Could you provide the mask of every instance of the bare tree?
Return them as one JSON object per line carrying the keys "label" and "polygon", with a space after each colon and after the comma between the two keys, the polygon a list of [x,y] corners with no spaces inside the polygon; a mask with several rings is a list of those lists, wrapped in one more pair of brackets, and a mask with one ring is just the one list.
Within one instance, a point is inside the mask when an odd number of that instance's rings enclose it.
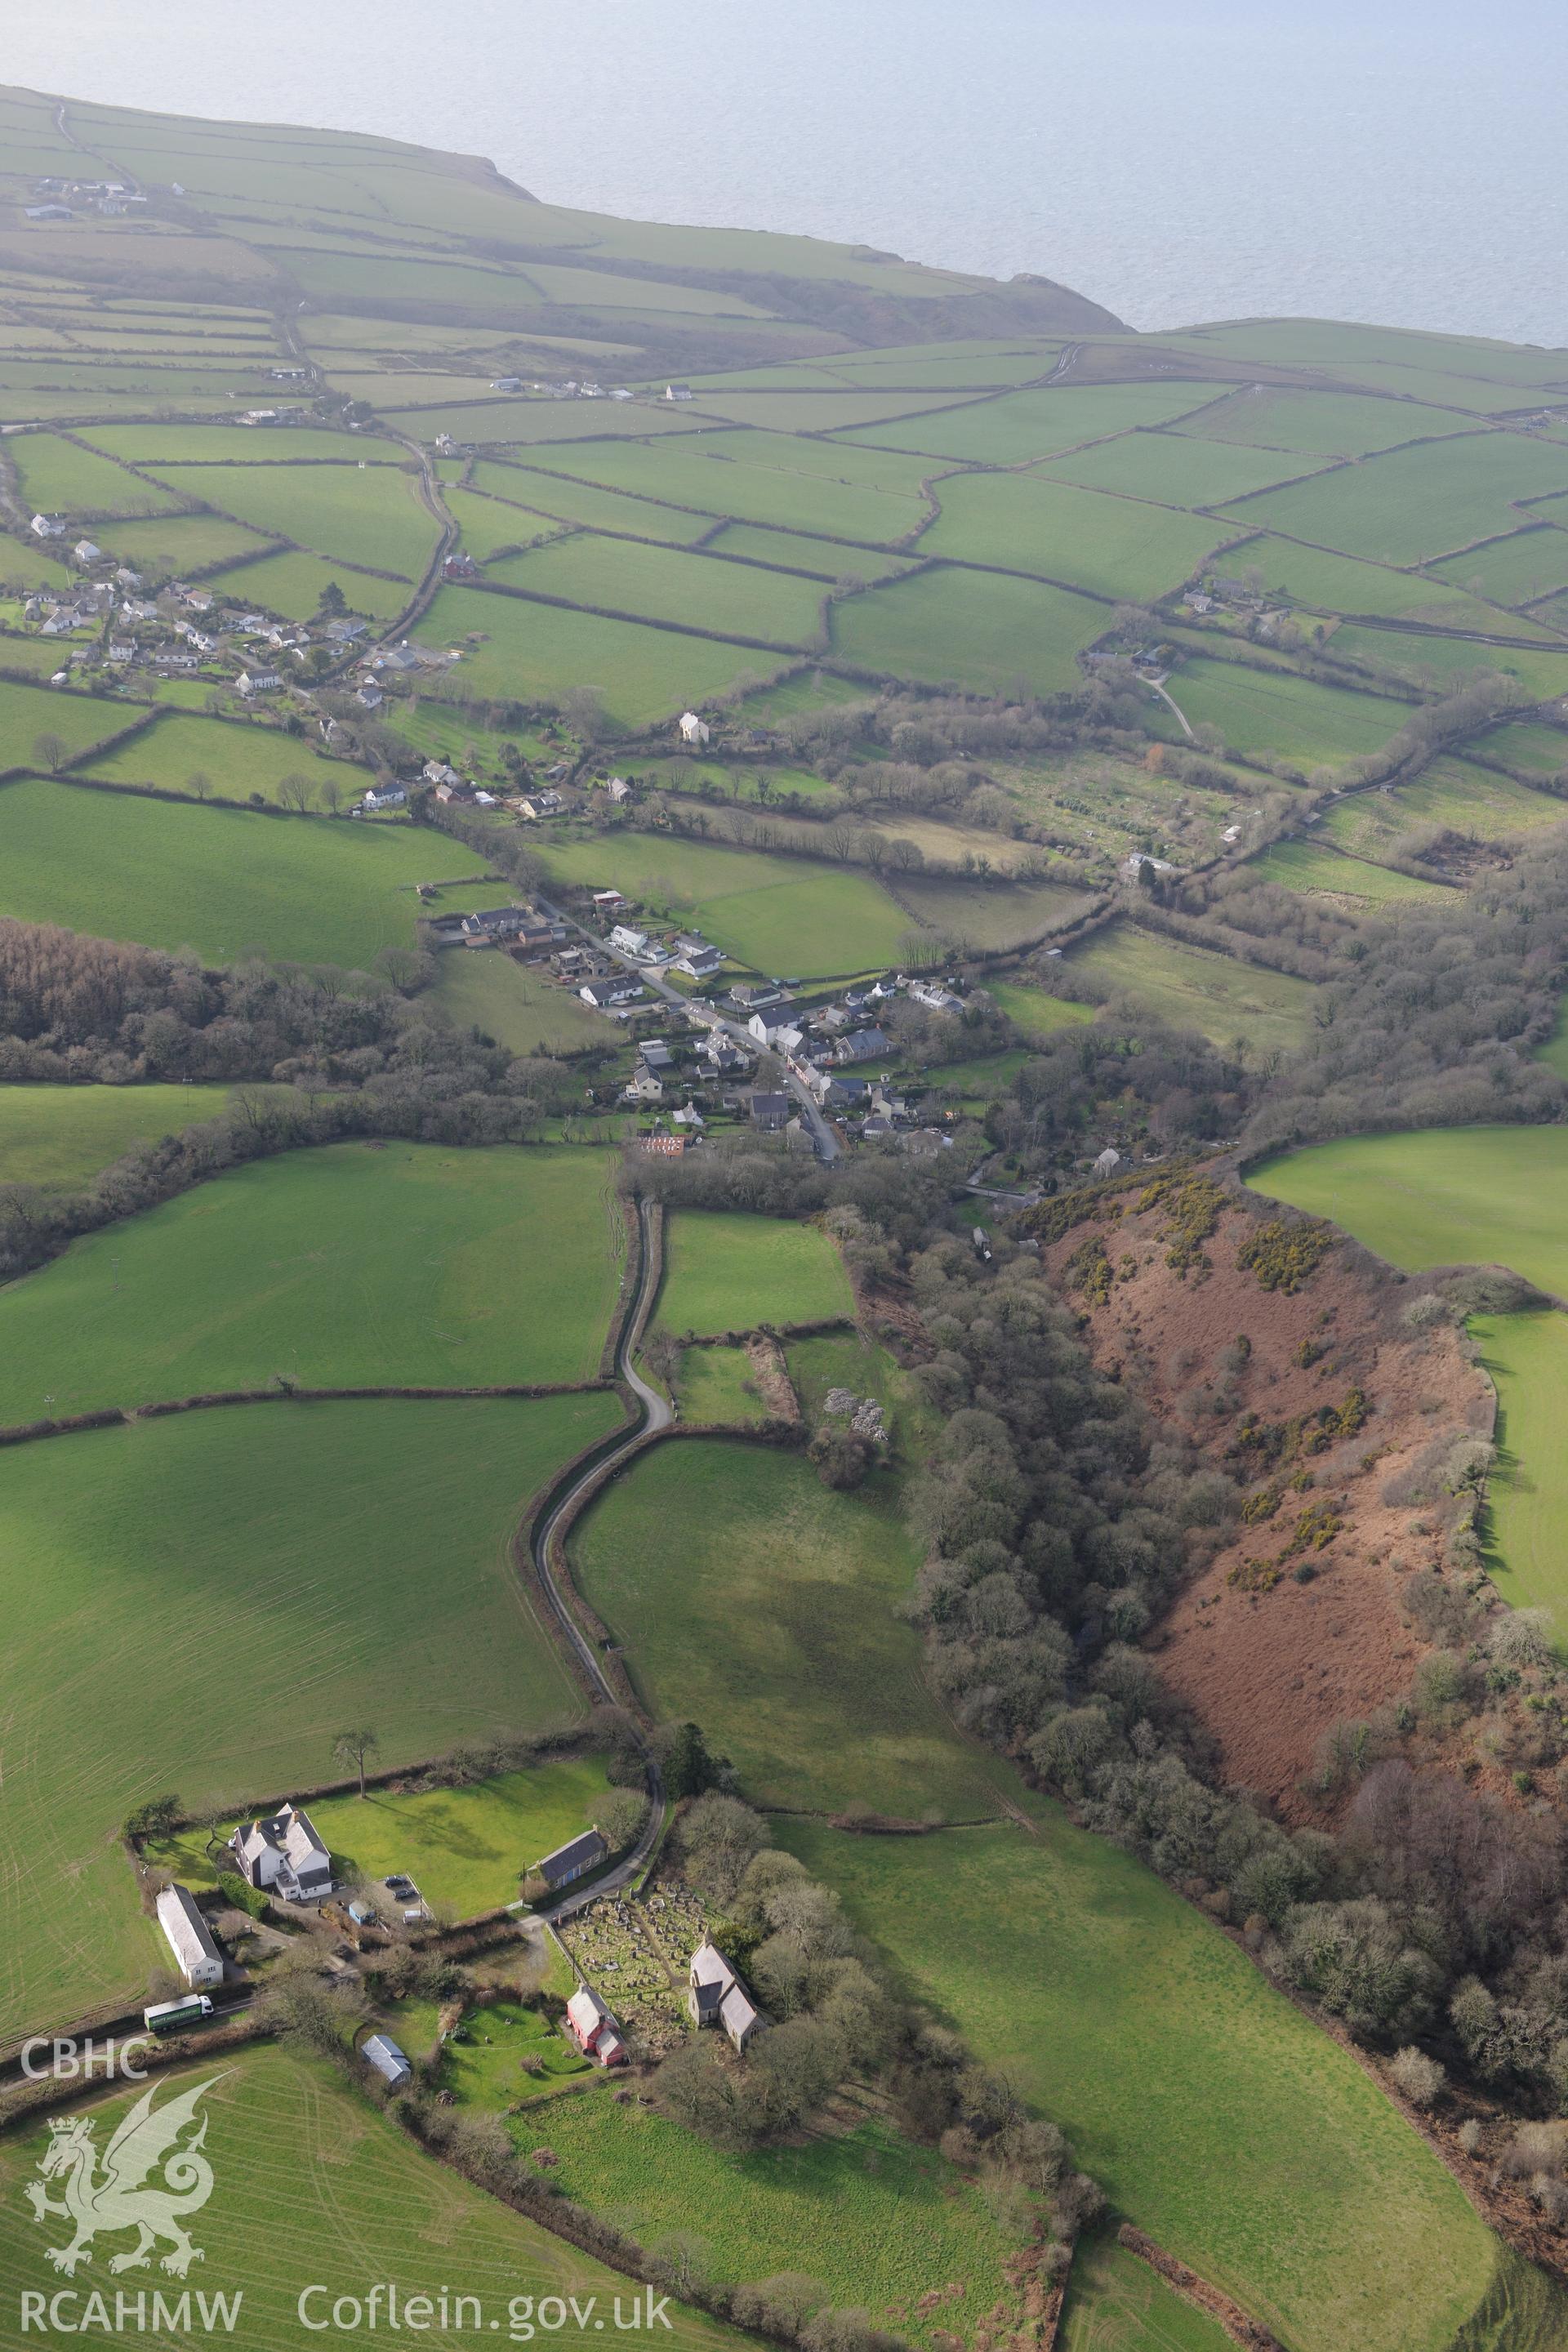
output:
{"label": "bare tree", "polygon": [[344,1729],[334,1738],[332,1751],[334,1760],[352,1763],[357,1771],[359,1781],[359,1796],[363,1800],[366,1794],[365,1769],[367,1757],[379,1752],[379,1740],[376,1733],[372,1727]]}
{"label": "bare tree", "polygon": [[57,733],[46,730],[35,737],[33,751],[36,761],[52,773],[58,774],[69,756],[68,746],[63,738]]}
{"label": "bare tree", "polygon": [[336,815],[342,804],[342,790],[337,779],[329,775],[320,784],[318,792],[319,802],[330,815]]}
{"label": "bare tree", "polygon": [[186,778],[186,790],[199,802],[205,802],[212,789],[212,780],[205,771],[198,769],[191,772]]}
{"label": "bare tree", "polygon": [[298,772],[290,772],[279,779],[277,788],[278,798],[281,805],[299,814],[305,814],[310,807],[313,796],[312,781],[309,776]]}

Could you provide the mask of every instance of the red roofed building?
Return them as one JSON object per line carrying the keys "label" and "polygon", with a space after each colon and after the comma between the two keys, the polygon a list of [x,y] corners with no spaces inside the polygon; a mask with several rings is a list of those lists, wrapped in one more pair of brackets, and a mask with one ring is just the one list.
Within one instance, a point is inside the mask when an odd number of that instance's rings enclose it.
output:
{"label": "red roofed building", "polygon": [[620,2035],[618,2022],[597,1994],[583,1981],[566,2005],[567,2023],[580,2048],[605,2067],[628,2063],[628,2055]]}

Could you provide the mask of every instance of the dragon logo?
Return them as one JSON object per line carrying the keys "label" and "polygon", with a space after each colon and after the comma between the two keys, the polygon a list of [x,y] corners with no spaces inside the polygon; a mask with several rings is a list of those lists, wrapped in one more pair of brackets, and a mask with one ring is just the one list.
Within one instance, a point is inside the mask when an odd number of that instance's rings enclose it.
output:
{"label": "dragon logo", "polygon": [[[180,2134],[195,2120],[198,2102],[219,2077],[211,2077],[155,2110],[151,2087],[121,2120],[100,2159],[91,2117],[51,2118],[49,2145],[37,2166],[45,2181],[63,2180],[63,2197],[56,2200],[36,2181],[24,2191],[39,2222],[53,2215],[72,2222],[75,2233],[69,2244],[47,2249],[47,2260],[68,2277],[92,2260],[91,2242],[97,2235],[138,2231],[137,2244],[109,2261],[114,2274],[147,2265],[155,2244],[167,2241],[173,2249],[162,2261],[163,2270],[181,2278],[204,2253],[191,2242],[183,2221],[205,2206],[215,2184],[212,2167],[202,2151],[207,2127],[204,2114],[193,2137],[179,2146]],[[162,2169],[162,2185],[145,2185]]]}

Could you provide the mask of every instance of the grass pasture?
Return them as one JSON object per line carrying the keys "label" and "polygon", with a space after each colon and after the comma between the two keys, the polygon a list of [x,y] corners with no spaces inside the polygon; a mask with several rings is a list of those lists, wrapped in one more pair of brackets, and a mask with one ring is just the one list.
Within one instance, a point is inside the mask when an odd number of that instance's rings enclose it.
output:
{"label": "grass pasture", "polygon": [[161,477],[182,491],[236,520],[321,555],[416,581],[422,575],[437,543],[437,523],[420,500],[416,480],[408,472],[368,464],[363,473],[356,465],[207,466],[187,470],[164,466]]}
{"label": "grass pasture", "polygon": [[1195,1029],[1227,1052],[1240,1036],[1253,1055],[1294,1049],[1306,1041],[1314,991],[1308,982],[1117,922],[1065,959],[1072,972],[1080,972],[1116,997],[1123,995],[1175,1027]]}
{"label": "grass pasture", "polygon": [[737,564],[679,550],[579,533],[490,566],[490,576],[512,587],[571,603],[732,635],[757,637],[787,647],[800,647],[817,640],[823,591],[817,583],[748,564]]}
{"label": "grass pasture", "polygon": [[[6,678],[0,680],[0,768],[46,765],[37,748],[40,736],[55,736],[66,745],[68,758],[74,760],[132,723],[142,715],[135,708],[76,692],[60,690]],[[57,644],[51,660],[57,665],[66,659],[64,648]]]}
{"label": "grass pasture", "polygon": [[1568,1317],[1561,1312],[1474,1317],[1468,1327],[1498,1391],[1497,1465],[1489,1479],[1484,1527],[1488,1571],[1510,1606],[1547,1610],[1560,1646],[1568,1645],[1568,1574],[1565,1570],[1563,1529],[1568,1522],[1568,1448],[1564,1444],[1563,1396],[1568,1391]]}
{"label": "grass pasture", "polygon": [[1492,1125],[1346,1138],[1267,1160],[1247,1172],[1252,1189],[1339,1223],[1368,1247],[1405,1271],[1454,1265],[1497,1264],[1508,1266],[1554,1297],[1568,1298],[1568,1216],[1563,1209],[1568,1185],[1568,1129]]}
{"label": "grass pasture", "polygon": [[1214,388],[1201,384],[1124,384],[1024,390],[922,419],[861,428],[841,437],[978,465],[1013,466],[1141,426],[1158,425],[1198,409],[1214,397]]}
{"label": "grass pasture", "polygon": [[0,1424],[288,1381],[305,1388],[398,1385],[459,1387],[579,1381],[594,1377],[616,1286],[605,1196],[611,1156],[563,1146],[455,1150],[402,1142],[335,1144],[248,1163],[126,1221],[79,1239],[62,1256],[0,1290]]}
{"label": "grass pasture", "polygon": [[819,1227],[737,1213],[680,1210],[668,1218],[664,1277],[658,1299],[658,1319],[672,1334],[705,1334],[853,1317],[854,1304],[847,1275],[832,1242]]}
{"label": "grass pasture", "polygon": [[308,427],[130,423],[89,427],[82,437],[111,456],[150,467],[284,463],[295,467],[308,460],[393,465],[407,463],[407,454],[394,444],[364,435],[350,436]]}
{"label": "grass pasture", "polygon": [[[1539,651],[1392,628],[1350,625],[1334,632],[1331,653],[1390,672],[1394,676],[1451,694],[1480,673],[1500,673],[1517,679],[1530,699],[1544,699],[1568,691],[1568,644],[1542,643]],[[1528,624],[1518,625],[1523,634]]]}
{"label": "grass pasture", "polygon": [[1037,694],[1066,691],[1079,679],[1076,656],[1110,626],[1108,608],[1049,584],[979,572],[955,576],[951,570],[934,568],[879,587],[832,608],[833,651],[858,667],[934,684],[952,682],[980,692],[998,692],[1021,678]]}
{"label": "grass pasture", "polygon": [[275,542],[247,527],[213,513],[202,513],[107,523],[100,527],[100,542],[118,561],[153,581],[174,575],[185,577],[212,566],[234,563],[246,556],[260,554]]}
{"label": "grass pasture", "polygon": [[[823,2282],[834,2305],[868,2308],[871,2321],[921,2345],[945,2347],[953,2331],[970,2331],[1009,2296],[1004,2264],[1016,2247],[973,2183],[879,2119],[739,2157],[726,2155],[641,2103],[621,2106],[602,2094],[554,2102],[546,2134],[560,2161],[559,2184],[574,2202],[608,2216],[645,2246],[683,2232],[700,2212],[716,2275],[742,2282],[792,2271]],[[521,2144],[540,2126],[534,2116],[514,2125]]]}
{"label": "grass pasture", "polygon": [[699,929],[736,963],[764,973],[809,979],[849,974],[894,962],[911,926],[908,916],[868,874],[809,860],[623,830],[597,840],[541,843],[541,851],[552,876],[595,887],[612,887]]}
{"label": "grass pasture", "polygon": [[[942,514],[920,542],[921,551],[1044,576],[1130,602],[1159,599],[1200,568],[1214,549],[1236,529],[1173,512],[1170,509],[1131,497],[1112,497],[1040,475],[961,475],[938,485]],[[965,583],[955,600],[961,607],[969,592]]]}
{"label": "grass pasture", "polygon": [[1152,2269],[1120,2244],[1110,2229],[1106,2228],[1079,2239],[1059,2338],[1061,2352],[1227,2352],[1232,2340],[1221,2327],[1168,2287]]}
{"label": "grass pasture", "polygon": [[16,467],[20,495],[30,510],[63,513],[81,522],[89,517],[149,516],[174,509],[181,502],[167,490],[141,478],[93,449],[55,434],[23,436],[7,443],[7,453]]}
{"label": "grass pasture", "polygon": [[1514,502],[1568,489],[1568,448],[1525,440],[1519,435],[1484,432],[1381,455],[1291,488],[1261,493],[1229,509],[1240,523],[1264,526],[1318,545],[1395,564],[1428,562],[1512,528],[1518,519]]}
{"label": "grass pasture", "polygon": [[1363,457],[1412,441],[1453,435],[1466,429],[1464,420],[1437,408],[1363,394],[1262,387],[1241,389],[1175,429],[1211,441],[1322,458]]}
{"label": "grass pasture", "polygon": [[700,636],[447,585],[440,590],[415,632],[421,641],[437,648],[461,645],[465,656],[453,682],[479,695],[503,698],[557,698],[574,687],[597,686],[611,719],[628,726],[643,726],[729,688],[743,676],[766,675],[784,658]]}
{"label": "grass pasture", "polygon": [[1477,601],[1436,574],[1402,572],[1381,564],[1265,535],[1235,549],[1222,568],[1237,574],[1256,567],[1268,593],[1314,611],[1356,616],[1415,620],[1483,633],[1508,634],[1512,626],[1510,616]]}
{"label": "grass pasture", "polygon": [[989,981],[985,990],[1026,1037],[1046,1037],[1058,1029],[1092,1020],[1095,1009],[1017,981]]}
{"label": "grass pasture", "polygon": [[483,863],[460,845],[400,826],[380,826],[172,803],[36,778],[5,786],[0,803],[7,855],[0,868],[0,914],[172,950],[189,946],[212,961],[227,962],[256,948],[274,957],[368,966],[382,945],[414,943],[416,881],[479,875]]}
{"label": "grass pasture", "polygon": [[295,738],[274,727],[172,713],[113,751],[89,761],[79,772],[87,778],[185,792],[194,774],[205,775],[213,793],[228,799],[244,799],[256,791],[271,799],[283,777],[300,775],[310,780],[315,792],[330,781],[337,784],[343,803],[358,796],[371,781],[370,772],[347,761],[321,757],[306,739]]}
{"label": "grass pasture", "polygon": [[1438,575],[1470,592],[1514,606],[1568,586],[1568,530],[1548,527],[1527,528],[1436,566]]}
{"label": "grass pasture", "polygon": [[621,1643],[640,1691],[658,1719],[688,1713],[736,1763],[746,1796],[766,1805],[834,1811],[855,1800],[903,1817],[988,1815],[1005,1766],[983,1749],[959,1744],[922,1678],[919,1634],[896,1614],[917,1565],[892,1491],[879,1480],[850,1495],[830,1493],[801,1456],[724,1437],[670,1440],[643,1456],[606,1487],[570,1538],[574,1574],[590,1603]]}
{"label": "grass pasture", "polygon": [[[858,1926],[893,1957],[911,1991],[931,2002],[1027,2101],[1059,2123],[1118,2209],[1301,2352],[1441,2352],[1487,2293],[1499,2249],[1456,2183],[1353,2060],[1284,2000],[1205,1917],[1127,1853],[1079,1830],[1043,1800],[1022,1797],[1033,1832],[1012,1822],[947,1830],[924,1839],[853,1837],[798,1818],[781,1825],[783,1841],[844,1896]],[[984,1935],[953,1934],[954,1919],[985,1923]]]}
{"label": "grass pasture", "polygon": [[[709,515],[878,546],[895,545],[915,530],[930,510],[916,490],[882,488],[854,478],[856,451],[827,443],[805,445],[779,436],[721,434],[696,448],[682,442],[654,446],[595,444],[554,454],[552,467],[576,478]],[[806,446],[840,461],[847,479],[837,479],[796,463],[796,452]]]}
{"label": "grass pasture", "polygon": [[459,1028],[476,1027],[517,1055],[578,1052],[586,1047],[614,1045],[621,1040],[620,1029],[582,1002],[573,990],[552,984],[501,951],[443,950],[431,999]]}
{"label": "grass pasture", "polygon": [[1040,479],[1061,479],[1089,488],[1184,509],[1207,508],[1264,488],[1314,467],[1317,460],[1195,437],[1179,431],[1134,431],[1042,463],[1038,470]]}
{"label": "grass pasture", "polygon": [[389,620],[402,611],[409,600],[410,590],[403,579],[388,580],[305,551],[284,551],[211,574],[205,584],[239,602],[283,618],[308,621],[316,617],[323,592],[333,582],[342,589],[351,611],[374,620]]}
{"label": "grass pasture", "polygon": [[1251,863],[1250,870],[1259,877],[1306,895],[1356,901],[1363,908],[1388,913],[1411,903],[1428,902],[1442,895],[1441,887],[1342,852],[1331,842],[1295,839],[1278,843]]}
{"label": "grass pasture", "polygon": [[234,1096],[226,1085],[153,1084],[127,1086],[53,1084],[0,1085],[0,1182],[30,1184],[50,1192],[79,1191],[136,1142],[157,1139],[221,1113]]}
{"label": "grass pasture", "polygon": [[1498,842],[1518,838],[1546,826],[1568,823],[1568,807],[1549,794],[1535,792],[1506,776],[1454,757],[1434,761],[1412,784],[1347,796],[1328,811],[1316,833],[1352,856],[1376,860],[1398,850],[1410,835],[1438,826],[1462,839]]}
{"label": "grass pasture", "polygon": [[[600,1393],[536,1401],[370,1402],[204,1412],[9,1449],[0,1458],[0,1600],[8,1633],[0,1663],[0,1706],[8,1724],[6,1808],[0,1844],[0,2041],[137,1989],[159,1954],[113,1833],[132,1805],[174,1789],[192,1806],[216,1808],[330,1774],[331,1738],[345,1720],[376,1723],[384,1767],[423,1759],[463,1739],[541,1727],[580,1713],[579,1695],[511,1569],[507,1549],[525,1498],[555,1467],[618,1421],[617,1400]],[[218,1627],[228,1654],[247,1659],[243,1676],[214,1663]]]}
{"label": "grass pasture", "polygon": [[766,1418],[768,1409],[758,1390],[750,1360],[742,1347],[692,1347],[682,1349],[677,1384],[682,1419],[692,1424],[743,1427],[754,1425]]}
{"label": "grass pasture", "polygon": [[1192,725],[1216,726],[1228,746],[1240,752],[1272,751],[1308,765],[1380,749],[1404,722],[1406,706],[1366,693],[1327,686],[1283,670],[1263,670],[1200,656],[1182,662],[1167,687]]}
{"label": "grass pasture", "polygon": [[[300,2288],[318,2282],[324,2291],[306,2305],[306,2318],[324,2326],[335,2297],[363,2299],[372,2282],[396,2281],[402,2307],[424,2294],[435,2320],[417,2339],[433,2352],[471,2352],[476,2323],[468,2310],[461,2328],[440,2326],[437,2299],[443,2292],[477,2297],[481,2323],[506,2331],[511,2298],[575,2297],[581,2305],[595,2300],[607,2326],[617,2292],[628,2305],[627,2282],[422,2153],[413,2139],[353,2095],[332,2067],[262,2044],[226,2053],[203,2107],[216,2187],[195,2238],[205,2255],[188,2283],[151,2273],[171,2304],[185,2284],[208,2294],[245,2298],[236,2345],[300,2352],[321,2340],[299,2315]],[[59,2283],[44,2252],[59,2230],[40,2233],[21,2193],[49,2136],[43,2122],[0,2147],[0,2265],[18,2287],[51,2293]],[[661,2340],[682,2352],[711,2352],[749,2340],[671,2302]],[[92,2105],[100,2147],[132,2100],[129,2089]],[[210,2063],[165,2077],[159,2104],[214,2073]],[[292,2231],[309,2251],[297,2273],[277,2256]]]}
{"label": "grass pasture", "polygon": [[1479,739],[1477,746],[1488,757],[1525,776],[1552,777],[1568,772],[1568,730],[1520,721],[1505,725]]}
{"label": "grass pasture", "polygon": [[524,513],[513,513],[510,527],[514,538],[522,539],[547,519],[580,524],[587,528],[679,545],[701,537],[711,526],[708,517],[661,506],[650,499],[631,497],[558,474],[482,459],[474,466],[473,486],[476,490]]}

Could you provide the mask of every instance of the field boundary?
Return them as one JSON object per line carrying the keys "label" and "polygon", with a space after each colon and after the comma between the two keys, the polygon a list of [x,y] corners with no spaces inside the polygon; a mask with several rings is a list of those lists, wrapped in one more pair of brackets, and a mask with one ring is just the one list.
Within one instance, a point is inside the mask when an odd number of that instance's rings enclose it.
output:
{"label": "field boundary", "polygon": [[1251,2317],[1231,2297],[1213,2286],[1131,2223],[1123,2223],[1116,2231],[1119,2242],[1150,2267],[1161,2279],[1186,2302],[1210,2317],[1246,2352],[1288,2352],[1280,2339]]}
{"label": "field boundary", "polygon": [[216,1391],[125,1407],[109,1407],[80,1414],[0,1427],[0,1447],[209,1409],[270,1403],[305,1403],[377,1400],[444,1401],[514,1398],[537,1399],[559,1395],[605,1393],[616,1384],[601,1377],[576,1382],[504,1384],[459,1388],[401,1385],[366,1385],[340,1388],[300,1386]]}

